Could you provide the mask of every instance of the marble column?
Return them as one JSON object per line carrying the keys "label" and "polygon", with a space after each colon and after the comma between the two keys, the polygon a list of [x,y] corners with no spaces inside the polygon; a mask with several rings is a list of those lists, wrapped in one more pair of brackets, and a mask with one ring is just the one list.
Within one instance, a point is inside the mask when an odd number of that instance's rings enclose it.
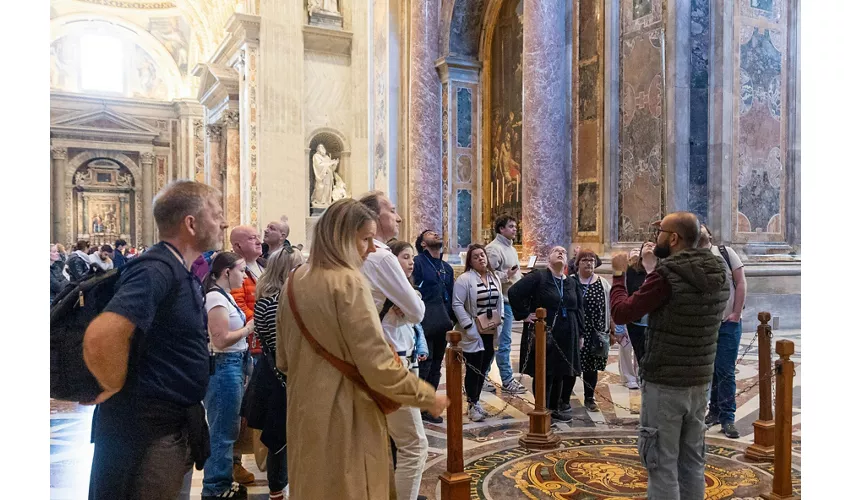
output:
{"label": "marble column", "polygon": [[152,203],[154,194],[153,189],[153,164],[155,156],[151,153],[145,152],[140,154],[140,160],[142,172],[142,242],[146,245],[153,245],[154,229],[154,221],[152,209]]}
{"label": "marble column", "polygon": [[66,187],[65,183],[67,159],[67,148],[63,147],[55,147],[51,149],[53,165],[52,201],[53,233],[52,241],[67,244],[64,240],[66,234],[65,223],[66,214],[65,199],[65,193]]}
{"label": "marble column", "polygon": [[442,197],[440,144],[441,84],[434,62],[437,57],[439,34],[439,0],[413,0],[410,10],[410,55],[409,145],[410,149],[409,184],[409,220],[410,235],[418,235],[422,230],[430,228],[438,230],[442,227]]}
{"label": "marble column", "polygon": [[551,247],[558,245],[569,246],[569,234],[571,225],[568,221],[572,194],[567,181],[571,176],[571,162],[569,158],[568,130],[567,103],[570,99],[566,74],[567,68],[566,3],[555,0],[524,1],[523,14],[523,78],[522,187],[523,249],[524,258],[533,254],[545,260]]}
{"label": "marble column", "polygon": [[241,199],[240,156],[240,140],[239,125],[240,117],[238,112],[230,110],[225,112],[223,116],[226,154],[225,167],[226,176],[225,187],[226,199],[225,214],[229,229],[242,224]]}

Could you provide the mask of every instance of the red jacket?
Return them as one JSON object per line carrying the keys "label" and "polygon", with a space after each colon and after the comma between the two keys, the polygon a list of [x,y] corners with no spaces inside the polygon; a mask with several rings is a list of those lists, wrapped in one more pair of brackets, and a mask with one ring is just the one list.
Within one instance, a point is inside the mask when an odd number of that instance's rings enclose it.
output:
{"label": "red jacket", "polygon": [[[231,294],[237,306],[242,310],[246,317],[246,321],[251,321],[254,316],[254,310],[256,302],[256,288],[257,280],[253,275],[249,269],[244,280],[241,288],[231,290]],[[252,354],[262,354],[262,345],[257,337],[253,333],[248,336],[249,349]]]}

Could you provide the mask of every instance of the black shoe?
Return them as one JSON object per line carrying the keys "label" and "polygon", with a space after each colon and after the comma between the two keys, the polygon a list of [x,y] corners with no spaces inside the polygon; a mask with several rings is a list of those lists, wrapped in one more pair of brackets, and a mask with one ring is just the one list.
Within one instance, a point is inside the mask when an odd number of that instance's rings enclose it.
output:
{"label": "black shoe", "polygon": [[588,411],[590,411],[595,412],[599,410],[598,406],[594,399],[586,399],[585,402],[585,406]]}
{"label": "black shoe", "polygon": [[432,423],[436,424],[440,424],[444,421],[443,417],[439,416],[436,416],[436,417],[432,415],[428,412],[422,412],[421,415],[423,420]]}
{"label": "black shoe", "polygon": [[705,419],[705,424],[710,427],[714,425],[720,424],[719,415],[710,413],[707,413]]}
{"label": "black shoe", "polygon": [[426,496],[422,495],[418,495],[417,498],[417,500],[428,500]]}
{"label": "black shoe", "polygon": [[247,489],[244,485],[234,482],[229,490],[218,495],[202,495],[202,500],[230,499],[231,500],[247,500],[248,497],[247,493]]}
{"label": "black shoe", "polygon": [[570,412],[559,410],[554,410],[551,414],[553,420],[555,420],[566,423],[569,423],[573,421],[572,413]]}
{"label": "black shoe", "polygon": [[734,422],[729,422],[722,425],[722,431],[727,437],[732,439],[736,439],[740,437],[740,433],[735,426]]}

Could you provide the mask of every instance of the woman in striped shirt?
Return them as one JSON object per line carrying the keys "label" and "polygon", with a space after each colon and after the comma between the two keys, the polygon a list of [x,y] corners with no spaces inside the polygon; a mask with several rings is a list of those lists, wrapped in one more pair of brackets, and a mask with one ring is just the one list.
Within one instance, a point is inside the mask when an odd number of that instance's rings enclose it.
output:
{"label": "woman in striped shirt", "polygon": [[[489,265],[484,245],[474,244],[468,248],[465,268],[465,272],[456,280],[453,290],[453,310],[462,329],[462,335],[460,344],[467,367],[464,383],[468,405],[468,416],[472,422],[481,422],[488,416],[480,405],[479,401],[486,369],[492,362],[500,324],[504,314],[504,304],[500,280]],[[481,330],[483,325],[490,325],[490,328]]]}
{"label": "woman in striped shirt", "polygon": [[267,472],[270,500],[281,500],[288,497],[288,483],[286,445],[286,376],[276,368],[276,317],[280,293],[291,271],[305,262],[299,249],[286,245],[269,257],[267,266],[257,282],[254,320],[255,324],[255,333],[262,343],[264,356],[258,362],[254,376],[257,380],[251,398],[251,403],[245,415],[249,426],[262,431],[261,440],[271,451],[267,459]]}

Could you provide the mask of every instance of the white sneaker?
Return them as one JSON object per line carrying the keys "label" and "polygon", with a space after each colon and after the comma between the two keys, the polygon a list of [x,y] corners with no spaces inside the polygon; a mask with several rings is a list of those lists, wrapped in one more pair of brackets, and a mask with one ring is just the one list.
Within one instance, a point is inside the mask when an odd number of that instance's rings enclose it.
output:
{"label": "white sneaker", "polygon": [[489,379],[485,379],[483,386],[483,390],[488,392],[495,393],[496,391],[496,387],[491,383]]}
{"label": "white sneaker", "polygon": [[484,421],[486,417],[486,413],[480,405],[480,403],[468,403],[468,416],[472,422],[479,422]]}
{"label": "white sneaker", "polygon": [[639,385],[638,384],[635,380],[630,380],[632,381],[628,381],[625,385],[628,389],[639,389]]}
{"label": "white sneaker", "polygon": [[527,388],[518,381],[513,378],[507,385],[503,386],[503,391],[510,394],[523,394],[527,392]]}

